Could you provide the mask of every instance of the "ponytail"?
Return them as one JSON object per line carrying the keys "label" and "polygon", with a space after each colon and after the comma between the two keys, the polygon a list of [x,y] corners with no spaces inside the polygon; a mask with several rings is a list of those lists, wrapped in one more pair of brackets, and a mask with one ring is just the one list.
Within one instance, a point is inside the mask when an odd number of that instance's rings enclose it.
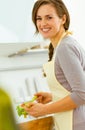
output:
{"label": "ponytail", "polygon": [[47,61],[51,61],[53,56],[54,50],[53,46],[50,42],[49,46],[48,50],[49,50],[48,54],[49,56],[49,60]]}

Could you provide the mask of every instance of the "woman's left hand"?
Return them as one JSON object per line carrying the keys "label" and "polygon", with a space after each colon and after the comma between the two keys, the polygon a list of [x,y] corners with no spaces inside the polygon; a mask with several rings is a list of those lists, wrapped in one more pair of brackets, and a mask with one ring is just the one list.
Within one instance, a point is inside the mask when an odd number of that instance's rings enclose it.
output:
{"label": "woman's left hand", "polygon": [[23,107],[28,114],[34,117],[36,117],[43,116],[47,114],[46,111],[47,113],[47,108],[46,107],[47,105],[46,104],[36,103],[30,103],[30,107],[29,107],[26,105]]}

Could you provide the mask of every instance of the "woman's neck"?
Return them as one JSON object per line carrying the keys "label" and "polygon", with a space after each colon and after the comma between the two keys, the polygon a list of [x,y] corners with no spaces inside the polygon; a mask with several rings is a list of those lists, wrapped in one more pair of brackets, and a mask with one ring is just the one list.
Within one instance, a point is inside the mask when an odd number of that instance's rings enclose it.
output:
{"label": "woman's neck", "polygon": [[53,46],[53,48],[57,48],[56,47],[59,43],[65,33],[65,29],[63,29],[58,32],[60,33],[58,33],[53,37],[50,39]]}

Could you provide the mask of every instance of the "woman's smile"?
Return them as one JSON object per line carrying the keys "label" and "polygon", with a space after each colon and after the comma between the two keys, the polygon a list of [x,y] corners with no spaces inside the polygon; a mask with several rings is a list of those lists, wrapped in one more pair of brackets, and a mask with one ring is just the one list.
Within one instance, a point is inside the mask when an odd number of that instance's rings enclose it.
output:
{"label": "woman's smile", "polygon": [[48,38],[51,39],[51,38],[56,36],[57,33],[59,33],[60,29],[63,24],[62,23],[62,18],[59,18],[59,17],[56,12],[56,11],[52,5],[44,5],[40,7],[37,12],[36,21],[37,27],[39,31],[44,38]]}

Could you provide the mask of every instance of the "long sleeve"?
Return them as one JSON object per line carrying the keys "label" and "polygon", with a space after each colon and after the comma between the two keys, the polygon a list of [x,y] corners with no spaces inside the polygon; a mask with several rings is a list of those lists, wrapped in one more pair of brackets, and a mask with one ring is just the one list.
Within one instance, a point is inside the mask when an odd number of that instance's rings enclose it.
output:
{"label": "long sleeve", "polygon": [[[68,39],[64,39],[61,43],[57,49],[56,56],[56,60],[55,62],[59,61],[58,62],[58,67],[57,68],[59,67],[61,69],[62,73],[65,76],[63,76],[65,79],[61,79],[61,83],[65,80],[71,88],[71,95],[70,95],[74,102],[78,105],[85,104],[85,57],[83,49],[81,48],[80,47],[77,42],[74,39],[70,38],[66,38]],[[55,74],[58,76],[60,74]],[[56,73],[58,72],[57,69],[55,70],[57,71]],[[56,66],[54,67],[56,68]],[[56,65],[57,63],[55,64]],[[59,81],[59,78],[58,79]]]}

